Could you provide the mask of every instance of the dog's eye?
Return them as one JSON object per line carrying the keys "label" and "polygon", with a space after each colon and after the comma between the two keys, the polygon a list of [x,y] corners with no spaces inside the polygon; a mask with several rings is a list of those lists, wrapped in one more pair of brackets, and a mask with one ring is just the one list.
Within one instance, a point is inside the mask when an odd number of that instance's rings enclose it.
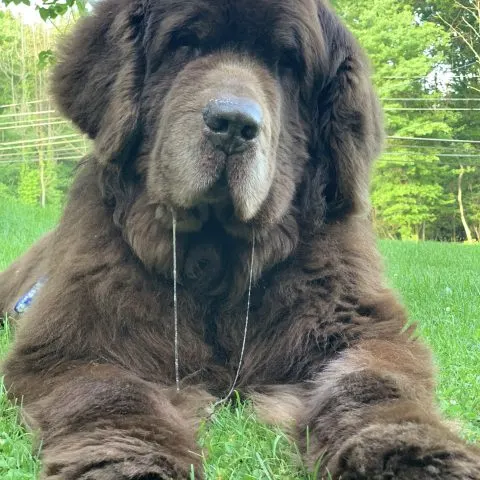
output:
{"label": "dog's eye", "polygon": [[278,61],[277,66],[278,72],[281,74],[294,74],[299,75],[301,70],[301,63],[298,54],[296,50],[285,50],[281,55]]}
{"label": "dog's eye", "polygon": [[202,53],[202,49],[200,47],[196,47],[192,49],[191,52],[194,57],[195,58],[196,58],[200,57]]}
{"label": "dog's eye", "polygon": [[196,58],[201,55],[202,51],[199,38],[193,34],[185,34],[181,35],[174,35],[172,38],[172,48],[177,51],[181,51],[192,56]]}

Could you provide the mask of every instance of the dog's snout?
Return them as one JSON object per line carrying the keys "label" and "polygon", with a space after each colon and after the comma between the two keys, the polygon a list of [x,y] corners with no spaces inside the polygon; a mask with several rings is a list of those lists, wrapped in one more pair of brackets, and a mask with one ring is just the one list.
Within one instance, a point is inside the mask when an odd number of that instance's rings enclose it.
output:
{"label": "dog's snout", "polygon": [[263,114],[260,105],[256,102],[248,98],[243,98],[231,96],[222,97],[214,99],[208,102],[203,111],[204,122],[208,128],[208,137],[215,147],[229,154],[242,152],[259,135],[263,120]]}

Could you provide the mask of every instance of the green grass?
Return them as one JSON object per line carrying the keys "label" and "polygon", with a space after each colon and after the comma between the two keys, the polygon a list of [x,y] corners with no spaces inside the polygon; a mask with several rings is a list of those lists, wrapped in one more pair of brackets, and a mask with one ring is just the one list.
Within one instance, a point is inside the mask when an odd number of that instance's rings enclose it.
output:
{"label": "green grass", "polygon": [[[392,285],[399,290],[413,320],[418,321],[420,333],[433,348],[440,368],[437,395],[441,408],[447,417],[460,421],[463,436],[471,442],[480,441],[480,294],[480,246],[428,243],[415,243],[380,241],[380,248],[386,259],[388,276]],[[211,421],[202,426],[199,442],[205,455],[205,469],[208,480],[245,479],[302,479],[315,478],[305,471],[295,447],[280,430],[268,428],[257,421],[249,405],[245,404],[232,408],[223,408],[216,412]],[[0,206],[0,270],[5,267],[37,238],[56,223],[60,213],[54,208],[44,211],[12,202],[3,202]],[[0,478],[13,480],[34,479],[39,469],[38,461],[31,455],[31,436],[18,426],[18,408],[7,401],[0,383]],[[0,331],[0,356],[4,354],[10,342],[9,328]]]}
{"label": "green grass", "polygon": [[[9,263],[23,252],[43,233],[55,225],[59,217],[59,208],[40,209],[26,206],[18,202],[0,199],[0,270],[4,269]],[[39,463],[32,454],[32,439],[30,434],[25,432],[18,424],[19,408],[7,400],[3,384],[0,380],[0,479],[5,480],[28,480],[36,478],[39,470]],[[0,358],[5,354],[11,339],[11,333],[8,327],[0,329]]]}
{"label": "green grass", "polygon": [[[19,408],[8,400],[5,394],[5,390],[2,382],[0,380],[0,478],[3,480],[28,480],[37,478],[37,476],[40,466],[39,462],[32,453],[32,437],[21,428],[18,423],[19,413]],[[0,333],[0,355],[6,351],[11,337],[8,326]]]}
{"label": "green grass", "polygon": [[8,264],[22,253],[38,238],[56,224],[60,216],[59,208],[51,207],[44,209],[26,206],[19,202],[0,198],[0,271],[6,268]]}
{"label": "green grass", "polygon": [[278,429],[265,426],[257,420],[250,404],[237,402],[235,407],[224,407],[215,412],[211,420],[205,423],[200,429],[199,442],[202,449],[208,456],[204,460],[204,467],[207,479],[255,480],[260,479],[271,480],[275,479],[294,480],[319,478],[314,472],[308,472],[304,466],[299,452],[283,432]]}
{"label": "green grass", "polygon": [[425,243],[381,241],[380,248],[387,261],[387,271],[391,284],[400,291],[404,302],[407,306],[411,320],[418,322],[420,333],[434,351],[439,369],[437,395],[442,410],[449,418],[461,420],[463,437],[472,442],[480,440],[480,245],[470,245],[427,242]]}

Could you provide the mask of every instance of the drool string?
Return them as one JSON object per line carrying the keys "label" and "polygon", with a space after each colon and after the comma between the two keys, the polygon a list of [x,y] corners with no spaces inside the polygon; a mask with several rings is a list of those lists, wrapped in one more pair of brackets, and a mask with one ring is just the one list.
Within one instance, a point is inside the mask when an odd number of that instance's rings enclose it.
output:
{"label": "drool string", "polygon": [[178,312],[177,289],[177,267],[176,244],[176,218],[175,213],[172,209],[172,224],[173,246],[173,278],[174,284],[173,289],[174,311],[174,344],[175,366],[175,371],[176,387],[177,393],[180,389],[179,360],[178,343]]}
{"label": "drool string", "polygon": [[[253,278],[253,269],[255,249],[255,236],[252,229],[252,243],[250,264],[246,314],[244,327],[242,344],[239,361],[235,376],[227,395],[213,404],[213,409],[229,400],[234,392],[237,384],[244,358],[249,322],[249,317],[251,298],[251,294]],[[176,390],[180,392],[179,358],[178,339],[178,310],[177,287],[177,265],[176,242],[176,218],[174,210],[172,208],[172,227],[173,259],[173,276],[174,286],[173,290],[174,310],[174,340],[175,370]]]}
{"label": "drool string", "polygon": [[255,237],[253,229],[252,232],[252,242],[251,255],[249,276],[249,280],[247,300],[247,305],[244,328],[243,338],[241,351],[238,365],[235,377],[232,383],[231,387],[229,391],[225,397],[217,401],[213,405],[213,409],[222,404],[227,402],[231,397],[234,392],[239,376],[243,361],[245,350],[249,321],[249,317],[251,297],[252,284],[253,274],[253,267],[255,248]]}

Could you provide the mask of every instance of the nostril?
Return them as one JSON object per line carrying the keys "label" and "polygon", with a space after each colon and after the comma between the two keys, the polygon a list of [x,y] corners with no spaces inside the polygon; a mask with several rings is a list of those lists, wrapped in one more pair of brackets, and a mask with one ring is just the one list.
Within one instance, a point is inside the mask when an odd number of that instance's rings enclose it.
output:
{"label": "nostril", "polygon": [[210,119],[207,123],[207,125],[210,129],[211,130],[216,133],[224,133],[228,132],[229,128],[229,122],[227,119],[216,117]]}
{"label": "nostril", "polygon": [[248,141],[253,139],[257,137],[259,132],[259,128],[258,125],[246,125],[241,131],[241,135],[243,139]]}

